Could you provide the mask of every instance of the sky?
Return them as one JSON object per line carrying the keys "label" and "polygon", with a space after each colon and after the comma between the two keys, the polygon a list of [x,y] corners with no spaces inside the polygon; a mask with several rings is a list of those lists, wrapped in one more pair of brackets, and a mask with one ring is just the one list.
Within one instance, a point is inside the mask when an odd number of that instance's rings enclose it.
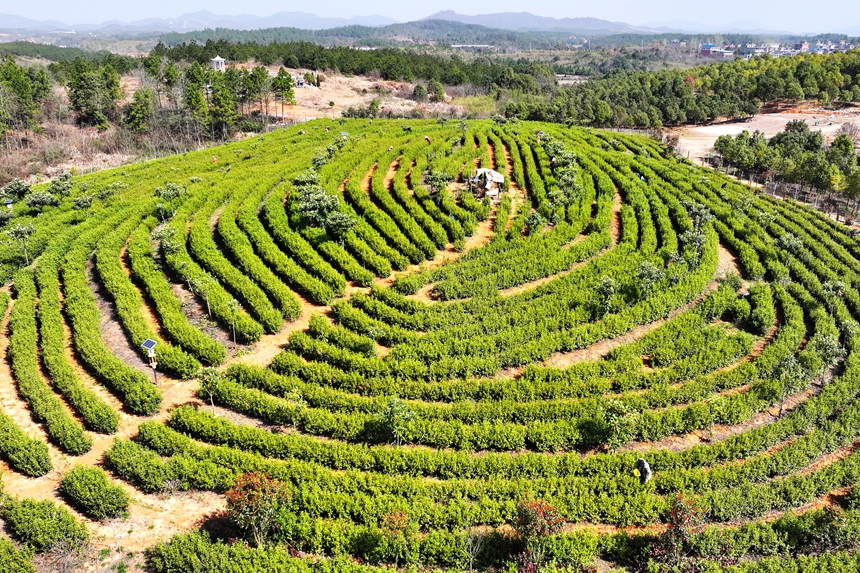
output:
{"label": "sky", "polygon": [[66,0],[0,0],[0,13],[12,14],[39,20],[55,19],[69,24],[82,23],[98,23],[109,20],[131,21],[151,17],[169,18],[200,10],[229,15],[243,13],[264,16],[281,11],[305,11],[328,17],[344,17],[377,14],[403,21],[420,19],[442,9],[452,9],[465,14],[527,11],[538,15],[556,17],[593,17],[636,25],[683,20],[718,26],[737,23],[769,30],[814,33],[860,27],[860,3],[856,0],[777,0],[720,0],[715,2],[683,0],[603,0],[599,2],[580,0],[472,0],[467,3],[438,0],[419,2],[399,0],[372,0],[361,2],[350,0],[317,0],[312,3],[263,0],[168,0],[148,0],[144,2],[105,0],[70,1]]}

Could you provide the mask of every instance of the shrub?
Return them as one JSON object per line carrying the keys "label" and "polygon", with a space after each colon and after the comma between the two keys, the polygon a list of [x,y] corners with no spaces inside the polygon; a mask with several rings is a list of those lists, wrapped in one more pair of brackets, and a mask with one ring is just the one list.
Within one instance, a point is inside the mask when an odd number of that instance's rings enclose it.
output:
{"label": "shrub", "polygon": [[78,522],[68,510],[50,500],[38,501],[30,499],[17,500],[7,499],[3,504],[0,516],[5,522],[9,532],[15,539],[32,547],[35,552],[40,553],[50,550],[59,543],[66,543],[71,547],[78,547],[87,539],[87,533],[85,525]]}
{"label": "shrub", "polygon": [[240,528],[250,533],[257,547],[263,546],[268,533],[274,524],[280,507],[288,501],[290,496],[288,486],[283,482],[272,479],[264,474],[257,472],[243,474],[238,477],[234,486],[226,492],[228,514],[233,522]]}
{"label": "shrub", "polygon": [[29,547],[25,546],[19,549],[9,539],[0,538],[0,569],[5,573],[35,573],[35,567],[32,562],[32,551]]}
{"label": "shrub", "polygon": [[126,513],[130,500],[128,495],[122,487],[111,484],[106,473],[101,468],[76,466],[63,479],[58,490],[68,498],[71,503],[83,513],[92,518],[98,520],[120,516]]}

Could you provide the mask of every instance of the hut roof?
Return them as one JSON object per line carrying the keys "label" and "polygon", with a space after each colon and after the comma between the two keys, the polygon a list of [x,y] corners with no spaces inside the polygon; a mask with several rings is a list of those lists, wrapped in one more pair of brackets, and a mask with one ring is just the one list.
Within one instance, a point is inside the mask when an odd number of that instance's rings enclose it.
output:
{"label": "hut roof", "polygon": [[503,183],[505,179],[503,175],[497,171],[485,168],[481,168],[476,171],[475,175],[474,180],[477,180],[481,175],[485,174],[488,179],[496,183]]}

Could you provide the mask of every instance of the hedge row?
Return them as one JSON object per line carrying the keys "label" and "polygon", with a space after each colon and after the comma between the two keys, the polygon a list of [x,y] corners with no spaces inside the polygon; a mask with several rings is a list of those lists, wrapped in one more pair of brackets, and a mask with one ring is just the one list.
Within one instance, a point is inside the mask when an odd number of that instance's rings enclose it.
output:
{"label": "hedge row", "polygon": [[267,295],[250,277],[235,267],[218,249],[213,239],[210,224],[210,219],[225,199],[226,192],[214,193],[210,198],[194,215],[188,234],[188,249],[200,265],[213,275],[230,292],[238,299],[250,314],[254,316],[268,333],[278,332],[283,324],[284,315],[275,308]]}
{"label": "hedge row", "polygon": [[[252,190],[258,187],[269,189],[278,183],[272,182],[255,181],[249,185],[251,190],[235,191],[231,199],[223,208],[216,225],[217,233],[232,264],[261,288],[287,321],[293,321],[301,314],[301,306],[297,297],[265,263],[255,252],[250,240],[238,227],[236,219],[238,209],[247,198],[256,196]],[[192,251],[196,249],[192,237]],[[212,263],[204,261],[207,266]]]}
{"label": "hedge row", "polygon": [[47,552],[59,543],[67,543],[73,550],[79,547],[88,537],[85,525],[77,520],[68,510],[50,500],[38,501],[27,499],[18,500],[5,496],[0,505],[0,517],[4,520],[8,533],[18,541],[29,546],[37,553]]}
{"label": "hedge row", "polygon": [[0,568],[6,573],[35,573],[36,569],[32,561],[33,553],[29,547],[25,546],[19,549],[11,540],[4,538],[0,538]]}
{"label": "hedge row", "polygon": [[10,358],[13,375],[17,383],[19,394],[29,407],[34,421],[43,424],[48,437],[63,451],[73,455],[79,455],[89,451],[92,446],[92,439],[85,435],[82,425],[69,414],[64,405],[41,378],[37,345],[36,310],[36,290],[32,269],[23,269],[16,274],[15,279],[16,301],[9,320],[11,331],[8,353]]}
{"label": "hedge row", "polygon": [[172,287],[156,264],[152,254],[152,248],[150,242],[150,232],[158,222],[150,216],[133,231],[129,240],[127,251],[133,276],[140,283],[155,307],[166,335],[175,343],[208,366],[215,366],[221,363],[226,356],[226,348],[221,344],[190,324],[181,304],[173,292]]}
{"label": "hedge row", "polygon": [[[250,196],[238,212],[237,223],[247,235],[261,259],[268,266],[291,287],[315,304],[322,305],[328,304],[334,297],[337,291],[332,286],[309,272],[280,250],[257,217],[257,209],[259,205],[254,203],[254,199],[264,200],[264,195],[259,191]],[[341,277],[339,284],[344,282]]]}
{"label": "hedge row", "polygon": [[74,507],[92,519],[101,520],[120,516],[126,513],[131,499],[122,487],[111,484],[107,475],[102,469],[95,467],[76,466],[63,477],[58,489]]}
{"label": "hedge row", "polygon": [[[247,343],[257,342],[263,333],[263,326],[252,318],[244,309],[234,309],[230,302],[235,299],[222,285],[192,259],[186,248],[186,228],[188,220],[202,205],[209,197],[202,193],[186,201],[166,228],[166,238],[161,240],[161,248],[166,263],[176,278],[189,285],[189,290],[194,284],[201,285],[195,293],[202,303],[206,305],[225,329],[235,332],[237,340]],[[208,233],[208,220],[204,231]]]}
{"label": "hedge row", "polygon": [[114,355],[102,342],[100,328],[100,315],[87,281],[87,261],[98,240],[108,232],[129,218],[129,214],[121,211],[118,215],[112,216],[103,223],[81,234],[65,254],[65,261],[62,267],[62,276],[65,294],[64,310],[70,320],[75,347],[84,364],[103,385],[115,392],[130,411],[139,415],[148,415],[157,411],[161,403],[161,394],[145,374],[128,366]]}
{"label": "hedge row", "polygon": [[[344,277],[319,255],[313,248],[298,232],[290,228],[289,220],[283,204],[284,192],[275,192],[270,194],[263,207],[262,218],[277,245],[282,249],[311,274],[328,285],[336,295],[343,294],[346,282]],[[285,183],[285,192],[291,188]]]}
{"label": "hedge row", "polygon": [[95,265],[100,281],[112,298],[122,327],[134,348],[144,361],[148,358],[147,350],[142,347],[143,342],[149,338],[158,341],[158,363],[160,368],[167,373],[182,379],[192,378],[200,368],[200,362],[182,348],[168,344],[151,328],[143,314],[144,299],[129,277],[120,260],[129,235],[140,225],[140,217],[129,218],[98,241],[95,256]]}

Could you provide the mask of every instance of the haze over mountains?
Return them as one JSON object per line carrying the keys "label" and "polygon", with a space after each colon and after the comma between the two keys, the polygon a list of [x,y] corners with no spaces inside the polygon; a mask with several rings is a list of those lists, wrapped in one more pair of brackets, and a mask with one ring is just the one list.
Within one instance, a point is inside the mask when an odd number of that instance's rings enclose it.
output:
{"label": "haze over mountains", "polygon": [[209,28],[226,28],[248,30],[281,27],[292,27],[311,30],[332,28],[351,25],[380,26],[397,23],[395,19],[377,15],[357,16],[350,18],[328,18],[305,12],[281,12],[265,17],[245,14],[239,15],[217,15],[204,10],[197,12],[184,14],[175,18],[151,18],[129,22],[111,21],[95,24],[88,23],[72,25],[53,20],[40,21],[13,15],[0,14],[0,29],[21,29],[39,31],[75,30],[82,32],[157,32],[202,30]]}
{"label": "haze over mountains", "polygon": [[560,31],[580,33],[586,32],[621,33],[657,33],[661,31],[651,28],[637,27],[621,22],[612,22],[596,18],[587,17],[565,18],[560,19],[534,15],[527,12],[512,12],[477,15],[472,16],[459,14],[452,10],[444,10],[427,17],[423,20],[434,19],[452,21],[514,31]]}
{"label": "haze over mountains", "polygon": [[[9,14],[0,14],[0,30],[47,32],[72,31],[86,33],[114,34],[180,32],[220,28],[246,30],[287,27],[309,30],[319,30],[354,25],[377,27],[398,23],[395,19],[380,15],[358,16],[350,18],[331,18],[300,11],[280,12],[265,17],[246,14],[238,15],[220,15],[204,10],[171,18],[150,18],[129,22],[115,20],[99,23],[70,24],[54,20],[37,20]],[[528,12],[510,12],[473,15],[459,14],[453,10],[443,10],[421,20],[444,20],[504,30],[539,32],[560,32],[585,35],[683,33],[729,33],[788,34],[792,32],[769,29],[755,22],[742,21],[719,25],[680,20],[653,22],[641,26],[589,17],[555,18],[535,15]],[[860,36],[860,21],[854,25],[829,32]]]}

